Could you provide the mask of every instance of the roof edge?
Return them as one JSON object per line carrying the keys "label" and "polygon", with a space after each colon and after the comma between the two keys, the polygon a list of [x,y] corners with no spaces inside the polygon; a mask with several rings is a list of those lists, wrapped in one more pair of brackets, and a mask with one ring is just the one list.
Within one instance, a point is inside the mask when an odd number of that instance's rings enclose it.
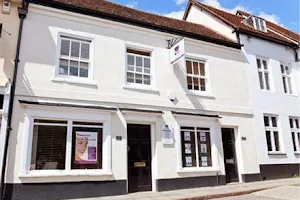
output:
{"label": "roof edge", "polygon": [[176,35],[186,37],[211,43],[236,49],[241,49],[242,45],[239,44],[234,42],[226,41],[209,37],[199,34],[194,33],[186,32],[173,28],[164,27],[139,21],[138,20],[122,18],[122,17],[111,14],[104,13],[98,12],[91,10],[85,9],[70,5],[52,1],[48,2],[44,0],[27,0],[28,2],[43,6],[50,7],[58,9],[76,13],[104,19],[121,23],[123,23],[127,24],[144,28],[152,29],[158,31]]}

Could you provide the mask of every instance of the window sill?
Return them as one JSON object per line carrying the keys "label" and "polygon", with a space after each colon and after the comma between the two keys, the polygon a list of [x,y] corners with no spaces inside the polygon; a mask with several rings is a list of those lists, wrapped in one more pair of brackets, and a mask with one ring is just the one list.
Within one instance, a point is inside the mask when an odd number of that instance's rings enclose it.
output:
{"label": "window sill", "polygon": [[90,80],[72,79],[70,79],[58,77],[56,77],[51,80],[54,82],[58,82],[71,83],[75,84],[90,85],[95,86],[98,84],[94,81]]}
{"label": "window sill", "polygon": [[70,176],[68,177],[85,176],[113,176],[113,173],[111,172],[106,172],[98,170],[75,170],[69,171],[61,170],[63,171],[57,170],[49,170],[45,171],[31,171],[28,173],[21,173],[19,176],[19,178],[29,178],[48,177],[65,177]]}
{"label": "window sill", "polygon": [[268,155],[286,155],[286,153],[284,152],[268,152]]}
{"label": "window sill", "polygon": [[216,174],[219,173],[220,175],[221,171],[220,170],[212,167],[200,167],[202,168],[198,167],[200,168],[182,168],[177,171],[177,173],[204,173],[211,172]]}
{"label": "window sill", "polygon": [[131,90],[144,91],[155,93],[159,93],[160,92],[156,89],[150,87],[146,87],[135,85],[125,85],[124,84],[123,89],[127,90]]}
{"label": "window sill", "polygon": [[300,151],[297,151],[293,153],[296,155],[300,155]]}
{"label": "window sill", "polygon": [[216,98],[211,94],[206,92],[202,92],[190,91],[186,91],[186,95],[191,96],[208,97],[206,98]]}

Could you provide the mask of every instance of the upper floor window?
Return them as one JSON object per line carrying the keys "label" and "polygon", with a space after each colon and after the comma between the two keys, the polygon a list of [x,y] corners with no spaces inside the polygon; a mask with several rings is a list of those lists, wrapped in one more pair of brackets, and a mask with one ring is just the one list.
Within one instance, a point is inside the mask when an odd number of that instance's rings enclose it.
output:
{"label": "upper floor window", "polygon": [[257,60],[257,65],[259,78],[260,84],[261,89],[268,90],[270,90],[270,80],[269,75],[270,71],[269,70],[267,61],[262,59],[257,59],[256,62]]}
{"label": "upper floor window", "polygon": [[211,150],[210,133],[210,129],[208,128],[196,127],[181,127],[181,133],[182,163],[183,167],[205,167],[212,166]]}
{"label": "upper floor window", "polygon": [[265,20],[262,19],[257,17],[253,17],[254,25],[255,29],[261,31],[266,32],[266,24]]}
{"label": "upper floor window", "polygon": [[89,40],[61,35],[60,34],[59,42],[60,46],[59,55],[59,64],[58,68],[57,73],[60,76],[67,77],[90,78],[91,78],[91,40]]}
{"label": "upper floor window", "polygon": [[291,118],[289,119],[290,123],[291,132],[292,134],[293,146],[295,152],[300,152],[300,119],[298,118]]}
{"label": "upper floor window", "polygon": [[188,90],[198,91],[202,91],[203,92],[207,91],[207,74],[205,68],[205,62],[201,61],[197,61],[188,59],[186,59],[186,63],[187,79],[187,86]]}
{"label": "upper floor window", "polygon": [[132,84],[149,85],[149,87],[152,83],[151,82],[152,77],[151,76],[151,52],[146,52],[138,50],[128,49],[127,50],[127,59],[126,76],[126,80],[127,84]]}
{"label": "upper floor window", "polygon": [[284,92],[290,94],[294,93],[293,92],[292,86],[291,73],[290,67],[282,64],[279,66],[281,66],[282,80],[283,80]]}
{"label": "upper floor window", "polygon": [[267,147],[269,152],[279,152],[281,151],[279,135],[278,121],[278,117],[277,116],[269,115],[264,115],[264,120],[265,130],[267,142]]}

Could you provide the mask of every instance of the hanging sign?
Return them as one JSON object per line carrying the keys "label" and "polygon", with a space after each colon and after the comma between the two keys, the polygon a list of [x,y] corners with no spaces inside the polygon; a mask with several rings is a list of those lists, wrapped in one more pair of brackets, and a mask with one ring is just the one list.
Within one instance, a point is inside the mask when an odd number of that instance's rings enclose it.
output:
{"label": "hanging sign", "polygon": [[162,128],[162,143],[165,144],[173,144],[173,133],[172,128],[171,128],[167,125],[163,125]]}
{"label": "hanging sign", "polygon": [[97,137],[98,133],[96,132],[76,132],[75,151],[75,159],[74,163],[77,164],[97,164]]}
{"label": "hanging sign", "polygon": [[181,40],[170,48],[170,61],[171,65],[172,65],[176,63],[182,58],[185,56],[185,44],[184,39],[181,39]]}

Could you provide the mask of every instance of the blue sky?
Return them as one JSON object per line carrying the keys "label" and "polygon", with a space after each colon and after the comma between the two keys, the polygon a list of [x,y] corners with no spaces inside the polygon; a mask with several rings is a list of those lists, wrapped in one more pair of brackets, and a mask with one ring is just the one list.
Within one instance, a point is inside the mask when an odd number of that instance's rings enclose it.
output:
{"label": "blue sky", "polygon": [[[300,0],[197,0],[203,2],[204,2],[218,8],[224,9],[230,12],[234,13],[238,9],[250,12],[255,15],[259,16],[283,26],[295,32],[299,33],[300,26],[299,23],[300,13],[299,15],[300,5]],[[181,18],[183,14],[185,7],[187,3],[187,0],[111,0],[114,2],[138,9],[159,14],[171,17],[177,18]]]}

